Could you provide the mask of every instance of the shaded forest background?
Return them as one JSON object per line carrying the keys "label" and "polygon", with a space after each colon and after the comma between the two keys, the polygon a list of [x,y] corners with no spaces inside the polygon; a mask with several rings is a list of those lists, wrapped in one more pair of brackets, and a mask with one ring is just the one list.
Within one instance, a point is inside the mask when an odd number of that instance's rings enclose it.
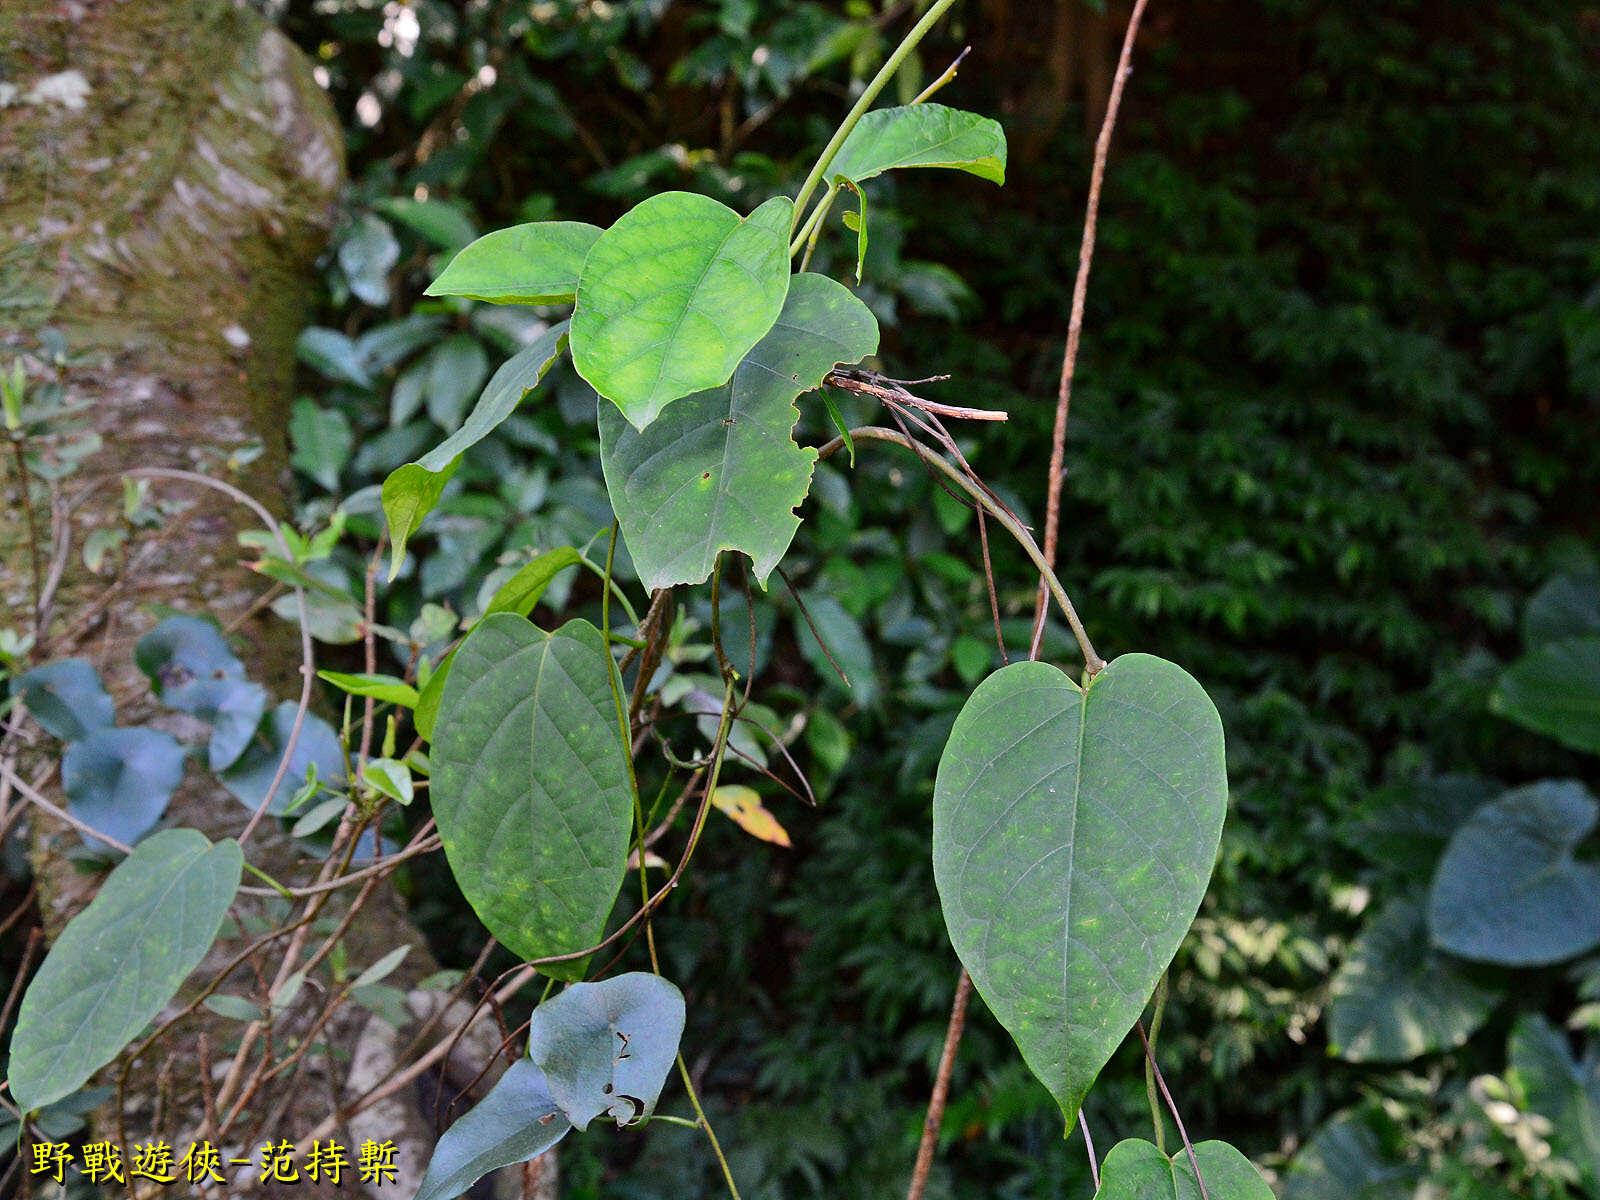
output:
{"label": "shaded forest background", "polygon": [[[1216,697],[1228,732],[1233,808],[1212,893],[1175,967],[1160,1055],[1192,1130],[1234,1140],[1299,1197],[1593,1196],[1600,1159],[1584,1114],[1600,1111],[1600,1077],[1585,1052],[1600,975],[1592,962],[1466,980],[1498,999],[1462,1045],[1394,1064],[1336,1057],[1325,1018],[1331,979],[1380,906],[1413,895],[1464,810],[1437,797],[1549,776],[1600,779],[1595,764],[1490,713],[1492,683],[1519,650],[1525,601],[1551,574],[1595,571],[1600,461],[1600,8],[1574,2],[1353,4],[1282,0],[1157,4],[1145,24],[1109,174],[1072,419],[1060,564],[1103,654],[1145,649],[1187,665]],[[665,187],[705,191],[743,210],[796,184],[862,78],[892,46],[913,4],[652,0],[379,4],[327,0],[264,6],[317,63],[346,129],[353,192],[329,254],[291,432],[308,523],[343,505],[357,539],[378,534],[372,485],[455,425],[488,372],[526,332],[529,314],[418,300],[430,275],[475,233],[550,216],[607,224],[638,198]],[[767,848],[723,822],[661,927],[665,971],[690,994],[689,1057],[750,1196],[883,1197],[904,1185],[956,974],[927,867],[928,808],[938,750],[968,687],[998,663],[971,518],[904,461],[870,453],[821,468],[788,570],[856,684],[848,691],[799,647],[796,604],[779,583],[758,607],[762,685],[821,798],[815,810],[762,786],[795,846]],[[900,376],[953,375],[930,398],[1009,410],[1010,423],[971,435],[974,461],[1020,513],[1037,513],[1092,143],[1126,12],[1069,0],[963,4],[900,85],[908,99],[969,41],[974,50],[940,100],[998,116],[1013,144],[1006,188],[935,172],[874,181],[864,296],[886,324],[885,371]],[[380,592],[388,625],[471,609],[490,574],[534,550],[586,541],[609,520],[594,442],[592,401],[568,371],[469,456],[403,576]],[[934,1195],[1033,1197],[1088,1194],[1083,1150],[998,1028],[977,1011],[959,1057]],[[567,1195],[651,1198],[715,1194],[700,1144],[663,1128],[562,1147]],[[485,936],[440,864],[409,875],[411,908],[444,963],[468,966]],[[1125,1047],[1087,1107],[1101,1150],[1149,1125],[1138,1056]],[[1018,555],[995,560],[1008,644],[1023,646],[1035,583]],[[1540,1086],[1507,1044],[1540,1017],[1573,1058]],[[853,266],[854,238],[833,224],[816,262],[840,278]],[[326,568],[358,594],[365,561],[354,543]],[[595,598],[584,586],[552,589],[546,605],[580,611]],[[332,611],[321,633],[347,642]]]}

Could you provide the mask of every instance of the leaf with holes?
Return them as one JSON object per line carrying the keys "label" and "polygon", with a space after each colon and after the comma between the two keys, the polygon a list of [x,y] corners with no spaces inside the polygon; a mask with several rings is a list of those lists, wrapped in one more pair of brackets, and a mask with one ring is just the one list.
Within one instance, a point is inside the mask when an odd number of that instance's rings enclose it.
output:
{"label": "leaf with holes", "polygon": [[766,334],[780,314],[790,283],[787,243],[794,205],[786,196],[770,199],[747,218],[708,196],[668,191],[641,202],[598,238],[583,267],[572,323],[572,349],[576,370],[603,396],[614,402],[636,429],[645,429],[666,405],[686,395],[725,384],[747,352]]}
{"label": "leaf with holes", "polygon": [[[449,863],[463,893],[493,935],[515,953],[530,960],[580,951],[597,942],[621,886],[633,812],[628,747],[623,739],[613,691],[615,667],[600,631],[578,619],[549,634],[519,616],[502,612],[485,618],[455,651],[433,735],[430,799]],[[573,960],[541,968],[555,978],[582,978],[583,961]]]}
{"label": "leaf with holes", "polygon": [[415,462],[402,466],[391,473],[382,486],[382,502],[392,542],[391,578],[397,573],[405,555],[406,545],[422,521],[437,504],[462,455],[501,425],[541,380],[559,356],[566,342],[568,322],[561,322],[546,329],[534,342],[507,361],[490,379],[469,416],[453,434]]}
{"label": "leaf with holes", "polygon": [[643,431],[636,430],[613,404],[601,402],[598,409],[602,465],[610,497],[641,580],[648,589],[705,581],[723,549],[740,550],[751,556],[753,573],[763,584],[790,544],[800,523],[794,511],[808,493],[816,451],[796,446],[791,433],[799,417],[795,397],[815,387],[836,364],[857,362],[877,350],[878,328],[870,311],[841,285],[819,274],[797,275],[776,323],[742,360],[727,384],[677,400]]}
{"label": "leaf with holes", "polygon": [[545,221],[514,226],[484,235],[461,250],[425,292],[432,296],[463,296],[497,304],[559,304],[573,302],[586,256],[603,231],[595,226],[579,222]]}
{"label": "leaf with holes", "polygon": [[[85,738],[68,744],[62,756],[62,783],[72,815],[104,835],[130,846],[157,824],[183,775],[184,753],[178,742],[169,734],[149,728],[97,728]],[[110,848],[97,839],[85,837],[92,850],[102,851]]]}
{"label": "leaf with holes", "polygon": [[1212,873],[1227,803],[1223,731],[1215,708],[1198,683],[1175,664],[1144,654],[1130,654],[1114,660],[1084,688],[1048,663],[1023,662],[1000,669],[977,688],[957,718],[939,764],[933,810],[933,867],[951,941],[979,991],[1071,1123],[1089,1087],[1135,1021],[1189,928]]}
{"label": "leaf with holes", "polygon": [[552,1099],[544,1073],[526,1057],[513,1064],[483,1099],[450,1127],[439,1140],[414,1200],[449,1200],[467,1191],[478,1179],[496,1169],[536,1157],[561,1140],[573,1127]]}
{"label": "leaf with holes", "polygon": [[232,839],[211,844],[198,831],[174,828],[148,838],[106,878],[93,902],[66,926],[31,983],[22,1002],[10,1048],[9,1077],[12,1097],[23,1111],[32,1111],[75,1091],[128,1044],[159,1013],[206,954],[238,889],[243,855]]}
{"label": "leaf with holes", "polygon": [[[1094,1200],[1202,1200],[1202,1192],[1186,1149],[1180,1148],[1168,1158],[1153,1144],[1136,1138],[1119,1142],[1106,1157],[1101,1170],[1101,1185]],[[1221,1141],[1204,1141],[1193,1146],[1194,1156],[1209,1200],[1273,1200],[1273,1192],[1251,1162],[1234,1147]]]}
{"label": "leaf with holes", "polygon": [[829,175],[859,182],[892,169],[924,167],[956,168],[995,183],[1004,183],[1007,146],[1002,128],[994,120],[969,112],[936,104],[919,104],[878,110],[866,114],[851,132],[828,168]]}
{"label": "leaf with holes", "polygon": [[1433,944],[1459,957],[1509,966],[1545,965],[1574,957],[1600,945],[1600,866],[1573,860],[1573,849],[1595,828],[1600,807],[1579,782],[1546,780],[1512,790],[1481,808],[1452,836],[1437,867],[1429,899],[1428,918]]}
{"label": "leaf with holes", "polygon": [[1333,979],[1328,1014],[1329,1039],[1334,1053],[1351,1062],[1398,1062],[1463,1045],[1488,1017],[1499,999],[1498,993],[1478,986],[1466,977],[1460,966],[1429,946],[1424,905],[1404,899],[1387,905],[1366,929]]}
{"label": "leaf with holes", "polygon": [[94,730],[114,725],[115,719],[113,702],[93,667],[87,660],[74,658],[40,666],[18,676],[12,686],[15,693],[37,722],[48,732],[63,741],[69,742],[86,737]]}
{"label": "leaf with holes", "polygon": [[529,1058],[544,1071],[552,1097],[575,1127],[583,1131],[595,1117],[609,1113],[620,1127],[639,1123],[653,1113],[660,1091],[676,1057],[684,1025],[685,1001],[676,986],[656,975],[635,971],[595,983],[576,983],[534,1010],[529,1026]]}

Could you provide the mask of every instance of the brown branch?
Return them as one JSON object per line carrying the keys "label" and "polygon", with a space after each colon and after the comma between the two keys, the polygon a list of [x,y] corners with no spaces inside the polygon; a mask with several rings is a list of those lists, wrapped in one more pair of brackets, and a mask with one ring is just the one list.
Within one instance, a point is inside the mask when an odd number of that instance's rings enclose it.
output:
{"label": "brown branch", "polygon": [[920,1200],[925,1190],[948,1097],[950,1081],[956,1053],[963,1033],[972,985],[969,973],[963,967],[957,982],[943,1047],[921,1137],[915,1166],[906,1200]]}
{"label": "brown branch", "polygon": [[[1059,535],[1061,490],[1064,478],[1064,440],[1076,364],[1081,340],[1087,287],[1094,253],[1099,204],[1111,139],[1117,119],[1125,85],[1131,71],[1131,55],[1147,0],[1136,0],[1126,31],[1104,119],[1095,146],[1077,271],[1071,303],[1066,347],[1060,375],[1047,482],[1046,524],[1043,550],[1047,560],[1054,567]],[[1042,641],[1047,604],[1044,582],[1041,578],[1036,599],[1034,625],[1030,657],[1037,658]]]}

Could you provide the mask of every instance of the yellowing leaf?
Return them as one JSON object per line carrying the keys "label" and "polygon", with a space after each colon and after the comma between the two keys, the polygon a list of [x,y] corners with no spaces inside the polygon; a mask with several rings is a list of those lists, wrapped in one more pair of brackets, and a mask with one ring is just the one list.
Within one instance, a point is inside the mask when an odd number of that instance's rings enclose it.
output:
{"label": "yellowing leaf", "polygon": [[759,839],[786,847],[792,845],[789,836],[770,811],[765,808],[758,794],[751,788],[740,785],[725,785],[717,788],[712,795],[712,804],[728,816],[746,832]]}

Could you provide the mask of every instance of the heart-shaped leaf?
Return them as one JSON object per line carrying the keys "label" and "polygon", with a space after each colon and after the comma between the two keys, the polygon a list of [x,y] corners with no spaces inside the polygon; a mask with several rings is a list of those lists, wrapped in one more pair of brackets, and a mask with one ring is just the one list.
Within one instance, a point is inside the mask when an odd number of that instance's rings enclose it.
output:
{"label": "heart-shaped leaf", "polygon": [[99,1068],[112,1060],[167,1004],[207,952],[236,893],[242,869],[242,853],[231,839],[212,845],[198,831],[173,828],[146,839],[107,877],[95,899],[61,933],[23,999],[11,1044],[9,1070],[11,1097],[25,1113],[76,1091]]}
{"label": "heart-shaped leaf", "polygon": [[636,429],[645,429],[665,406],[678,398],[726,383],[745,354],[768,332],[782,309],[790,281],[787,241],[794,208],[788,197],[774,197],[742,221],[736,212],[706,195],[667,191],[642,202],[621,218],[597,240],[585,261],[572,320],[572,352],[578,374],[619,407]]}
{"label": "heart-shaped leaf", "polygon": [[1586,1194],[1593,1194],[1600,1185],[1600,1057],[1591,1043],[1581,1059],[1575,1058],[1568,1037],[1539,1015],[1526,1013],[1517,1023],[1509,1044],[1510,1075],[1528,1100],[1528,1109],[1548,1119],[1552,1127],[1549,1140],[1559,1155],[1571,1161],[1581,1171]]}
{"label": "heart-shaped leaf", "polygon": [[543,1072],[525,1057],[513,1064],[480,1103],[453,1124],[439,1140],[414,1200],[450,1200],[468,1190],[478,1179],[496,1169],[536,1157],[561,1140],[572,1128],[552,1098]]}
{"label": "heart-shaped leaf", "polygon": [[[226,789],[248,808],[254,811],[266,796],[293,731],[298,705],[284,700],[270,713],[238,760],[218,777]],[[321,784],[328,790],[341,789],[346,779],[346,760],[337,732],[325,721],[308,712],[304,719],[288,765],[266,810],[272,816],[282,815],[306,780],[308,768],[314,765]]]}
{"label": "heart-shaped leaf", "polygon": [[1040,662],[1013,663],[978,686],[957,718],[939,765],[933,811],[933,867],[951,940],[981,995],[1018,1044],[1030,1068],[1055,1096],[1069,1125],[1090,1085],[1135,1021],[1192,922],[1214,867],[1227,801],[1223,732],[1216,710],[1198,683],[1173,663],[1141,653],[1115,659],[1083,689],[1057,668]]}
{"label": "heart-shaped leaf", "polygon": [[828,168],[829,175],[859,182],[891,169],[914,167],[938,167],[959,169],[996,183],[1005,182],[1006,146],[1003,130],[995,120],[947,106],[926,103],[878,110],[866,114],[851,132]]}
{"label": "heart-shaped leaf", "polygon": [[602,232],[598,227],[580,222],[545,221],[514,226],[484,235],[461,250],[425,292],[432,296],[463,296],[498,304],[559,304],[573,302],[586,256]]}
{"label": "heart-shaped leaf", "polygon": [[[548,634],[521,617],[502,612],[485,618],[455,651],[433,735],[430,799],[449,863],[462,891],[491,933],[516,954],[533,959],[579,951],[597,942],[620,888],[632,820],[633,788],[613,691],[615,666],[600,632],[583,620],[572,621]],[[582,978],[583,961],[568,961],[543,968],[556,978]]]}
{"label": "heart-shaped leaf", "polygon": [[[1101,1168],[1101,1184],[1095,1200],[1202,1200],[1202,1194],[1186,1149],[1179,1149],[1168,1159],[1155,1145],[1137,1138],[1119,1142],[1108,1154]],[[1272,1190],[1249,1160],[1233,1146],[1219,1141],[1205,1141],[1192,1147],[1210,1200],[1273,1200]]]}
{"label": "heart-shaped leaf", "polygon": [[794,509],[807,495],[816,451],[796,446],[791,433],[799,417],[794,398],[817,385],[837,363],[853,363],[877,351],[878,329],[871,312],[843,286],[824,276],[808,273],[795,277],[776,323],[746,355],[727,384],[677,400],[642,432],[633,428],[614,404],[601,402],[598,415],[602,465],[612,503],[642,583],[650,589],[705,581],[722,549],[740,550],[750,555],[755,576],[763,583],[788,547],[800,523]]}
{"label": "heart-shaped leaf", "polygon": [[1573,850],[1595,827],[1600,807],[1580,782],[1546,780],[1512,790],[1479,809],[1449,842],[1436,870],[1429,899],[1428,920],[1434,944],[1458,957],[1510,966],[1544,965],[1568,959],[1600,945],[1600,866],[1573,860]]}
{"label": "heart-shaped leaf", "polygon": [[638,1123],[651,1114],[677,1054],[685,1020],[685,1003],[677,987],[656,975],[635,971],[595,983],[576,983],[537,1008],[530,1019],[529,1058],[544,1072],[552,1097],[575,1127],[583,1131],[596,1116],[611,1114],[620,1126]]}
{"label": "heart-shaped leaf", "polygon": [[213,773],[225,770],[240,758],[260,724],[269,699],[264,687],[241,679],[227,678],[195,681],[176,691],[183,703],[174,705],[211,723],[212,730],[208,745],[208,764]]}
{"label": "heart-shaped leaf", "polygon": [[[103,728],[92,731],[86,738],[68,744],[62,757],[62,781],[72,815],[108,837],[130,846],[158,823],[183,775],[184,750],[170,734],[137,726],[133,728]],[[86,839],[93,850],[107,849],[98,839]]]}
{"label": "heart-shaped leaf", "polygon": [[534,342],[508,360],[489,380],[471,413],[453,434],[414,463],[404,465],[391,473],[382,486],[382,502],[392,542],[391,577],[399,571],[408,541],[426,515],[433,510],[463,453],[499,427],[538,384],[559,356],[566,342],[568,322],[561,322],[546,329]]}
{"label": "heart-shaped leaf", "polygon": [[1499,1000],[1499,994],[1470,982],[1456,964],[1430,947],[1424,906],[1408,899],[1387,904],[1365,931],[1332,981],[1328,1016],[1330,1040],[1335,1053],[1351,1062],[1396,1062],[1461,1045],[1482,1025]]}
{"label": "heart-shaped leaf", "polygon": [[114,705],[92,665],[86,659],[69,659],[35,668],[17,677],[12,689],[37,722],[53,736],[68,742],[85,737],[95,729],[112,726],[115,721]]}
{"label": "heart-shaped leaf", "polygon": [[1576,750],[1600,755],[1600,636],[1585,636],[1548,643],[1517,660],[1502,675],[1490,704],[1492,710],[1525,727],[1553,738]]}
{"label": "heart-shaped leaf", "polygon": [[247,678],[244,664],[233,654],[216,625],[203,619],[182,615],[167,617],[135,644],[134,655],[136,664],[151,680],[153,688],[165,704],[181,711],[193,711],[188,686],[200,681]]}

